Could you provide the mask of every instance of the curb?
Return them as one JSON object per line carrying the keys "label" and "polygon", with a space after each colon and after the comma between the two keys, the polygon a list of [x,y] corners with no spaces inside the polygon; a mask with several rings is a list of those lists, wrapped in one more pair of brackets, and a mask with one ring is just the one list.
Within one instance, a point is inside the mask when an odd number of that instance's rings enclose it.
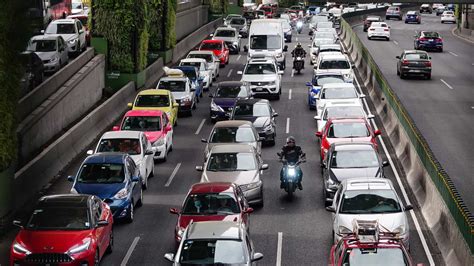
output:
{"label": "curb", "polygon": [[472,40],[458,33],[457,32],[457,27],[456,27],[451,30],[452,35],[460,39],[470,43],[474,44],[474,40]]}

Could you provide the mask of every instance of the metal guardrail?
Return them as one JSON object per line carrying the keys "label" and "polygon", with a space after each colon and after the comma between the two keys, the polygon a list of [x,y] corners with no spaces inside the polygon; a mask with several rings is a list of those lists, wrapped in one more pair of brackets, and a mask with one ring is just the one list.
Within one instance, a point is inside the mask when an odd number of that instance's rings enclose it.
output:
{"label": "metal guardrail", "polygon": [[349,34],[355,46],[360,52],[363,60],[365,60],[372,71],[376,81],[380,87],[386,98],[402,125],[417,153],[423,165],[429,174],[431,179],[437,188],[456,223],[462,235],[466,241],[472,253],[474,253],[474,217],[464,202],[451,179],[436,158],[430,147],[406,109],[383,75],[377,64],[359,38],[352,29],[351,25],[343,18],[341,21],[341,28],[345,35]]}

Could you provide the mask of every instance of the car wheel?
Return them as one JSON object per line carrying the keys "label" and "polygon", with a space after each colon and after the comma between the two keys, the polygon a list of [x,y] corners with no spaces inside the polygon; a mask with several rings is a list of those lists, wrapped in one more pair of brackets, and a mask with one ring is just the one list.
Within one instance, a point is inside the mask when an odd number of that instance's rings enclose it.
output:
{"label": "car wheel", "polygon": [[278,93],[275,97],[276,100],[280,100],[280,94]]}
{"label": "car wheel", "polygon": [[430,80],[431,78],[431,74],[428,74],[425,76],[427,80]]}
{"label": "car wheel", "polygon": [[400,76],[400,72],[398,68],[397,69],[397,76]]}
{"label": "car wheel", "polygon": [[371,40],[371,37],[369,36],[366,37],[368,38],[366,39]]}
{"label": "car wheel", "polygon": [[109,254],[113,252],[114,240],[114,238],[113,227],[112,227],[109,238],[109,243],[107,248],[106,253]]}
{"label": "car wheel", "polygon": [[406,22],[405,20],[405,24],[408,24],[407,20]]}
{"label": "car wheel", "polygon": [[388,37],[386,37],[386,40],[389,41],[391,39]]}
{"label": "car wheel", "polygon": [[439,52],[443,52],[443,48],[441,48],[440,47]]}
{"label": "car wheel", "polygon": [[400,77],[401,79],[405,79],[405,74],[402,72],[400,72]]}
{"label": "car wheel", "polygon": [[132,198],[132,203],[130,205],[128,213],[126,217],[126,222],[128,223],[132,223],[134,219],[134,207],[133,200]]}
{"label": "car wheel", "polygon": [[143,204],[143,189],[141,189],[140,192],[140,197],[136,204],[136,207],[141,207]]}
{"label": "car wheel", "polygon": [[99,249],[97,249],[95,253],[94,260],[94,264],[95,266],[99,266],[100,264],[100,260]]}
{"label": "car wheel", "polygon": [[[188,112],[188,116],[191,117],[193,116],[193,114],[192,110],[189,110]],[[195,107],[191,108],[194,109],[195,109]]]}

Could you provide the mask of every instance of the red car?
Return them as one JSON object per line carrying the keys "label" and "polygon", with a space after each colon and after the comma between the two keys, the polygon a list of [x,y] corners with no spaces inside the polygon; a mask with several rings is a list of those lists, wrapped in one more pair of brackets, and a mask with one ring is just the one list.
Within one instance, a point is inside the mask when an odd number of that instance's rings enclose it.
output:
{"label": "red car", "polygon": [[273,7],[269,5],[265,5],[260,7],[260,10],[263,10],[265,12],[265,16],[268,18],[273,18],[274,16],[275,11]]}
{"label": "red car", "polygon": [[320,143],[321,145],[320,150],[321,162],[323,161],[328,150],[331,144],[338,142],[365,141],[369,141],[375,145],[373,146],[377,149],[377,145],[376,137],[381,134],[381,130],[375,130],[375,132],[366,119],[362,118],[352,119],[330,119],[326,124],[322,132],[316,132],[315,135],[320,138]]}
{"label": "red car", "polygon": [[200,45],[199,50],[204,51],[211,51],[218,57],[220,61],[220,65],[223,66],[229,63],[229,49],[223,40],[203,40]]}
{"label": "red car", "polygon": [[91,36],[90,31],[88,28],[88,16],[85,14],[78,14],[76,15],[70,15],[66,18],[71,19],[77,19],[81,21],[81,23],[84,27],[86,34],[87,47],[88,46],[90,46]]}
{"label": "red car", "polygon": [[14,221],[14,224],[21,228],[11,247],[10,265],[98,265],[103,256],[113,248],[113,215],[108,205],[99,198],[92,195],[67,194],[41,197],[27,222]]}
{"label": "red car", "polygon": [[182,211],[171,207],[170,213],[179,215],[175,230],[175,239],[178,244],[181,240],[182,234],[191,221],[197,222],[202,221],[231,221],[244,223],[247,229],[249,224],[249,214],[253,212],[253,208],[249,207],[248,203],[239,187],[233,183],[219,182],[213,182],[209,183],[202,183],[194,184],[189,191],[183,204]]}
{"label": "red car", "polygon": [[131,110],[126,113],[123,118],[120,126],[114,126],[113,131],[126,130],[143,131],[155,150],[154,159],[161,160],[166,160],[167,153],[172,149],[173,141],[173,128],[167,114],[164,112],[158,110],[154,111],[148,110]]}

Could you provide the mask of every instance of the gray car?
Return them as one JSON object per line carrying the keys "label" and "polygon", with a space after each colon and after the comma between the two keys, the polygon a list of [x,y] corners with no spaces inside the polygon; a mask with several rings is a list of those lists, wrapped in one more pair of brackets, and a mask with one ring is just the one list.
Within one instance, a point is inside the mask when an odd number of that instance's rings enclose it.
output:
{"label": "gray car", "polygon": [[427,52],[418,50],[405,50],[400,56],[396,56],[397,60],[397,74],[402,79],[409,75],[422,75],[427,79],[431,79],[431,72],[432,68],[431,59]]}
{"label": "gray car", "polygon": [[35,52],[40,58],[43,62],[44,66],[44,73],[53,73],[57,71],[67,64],[69,60],[67,46],[64,40],[61,36],[57,35],[39,35],[31,38],[29,42],[27,50]]}
{"label": "gray car", "polygon": [[256,262],[264,258],[261,253],[255,252],[253,243],[245,227],[241,224],[231,221],[204,221],[200,222],[192,222],[183,233],[183,237],[175,254],[171,253],[164,254],[165,259],[171,262],[176,266],[181,265],[237,265],[248,266],[257,265]]}
{"label": "gray car", "polygon": [[240,35],[242,35],[242,37],[247,38],[248,36],[248,25],[246,19],[242,17],[235,17],[230,20],[228,24],[230,27],[235,28]]}
{"label": "gray car", "polygon": [[204,166],[197,166],[195,170],[202,171],[201,182],[231,182],[237,184],[243,192],[249,204],[251,204],[263,206],[263,181],[261,176],[264,170],[268,169],[268,164],[264,164],[260,154],[256,150],[253,146],[249,145],[228,144],[224,145],[218,145],[213,147]]}
{"label": "gray car", "polygon": [[220,27],[216,29],[214,33],[209,36],[211,36],[213,40],[221,40],[225,42],[229,48],[232,53],[237,54],[240,52],[241,48],[241,37],[242,37],[235,28],[229,27]]}
{"label": "gray car", "polygon": [[84,27],[81,22],[77,19],[59,19],[51,22],[48,26],[44,32],[45,35],[55,34],[56,35],[61,35],[66,43],[68,47],[68,52],[78,54],[87,48],[86,33]]}

